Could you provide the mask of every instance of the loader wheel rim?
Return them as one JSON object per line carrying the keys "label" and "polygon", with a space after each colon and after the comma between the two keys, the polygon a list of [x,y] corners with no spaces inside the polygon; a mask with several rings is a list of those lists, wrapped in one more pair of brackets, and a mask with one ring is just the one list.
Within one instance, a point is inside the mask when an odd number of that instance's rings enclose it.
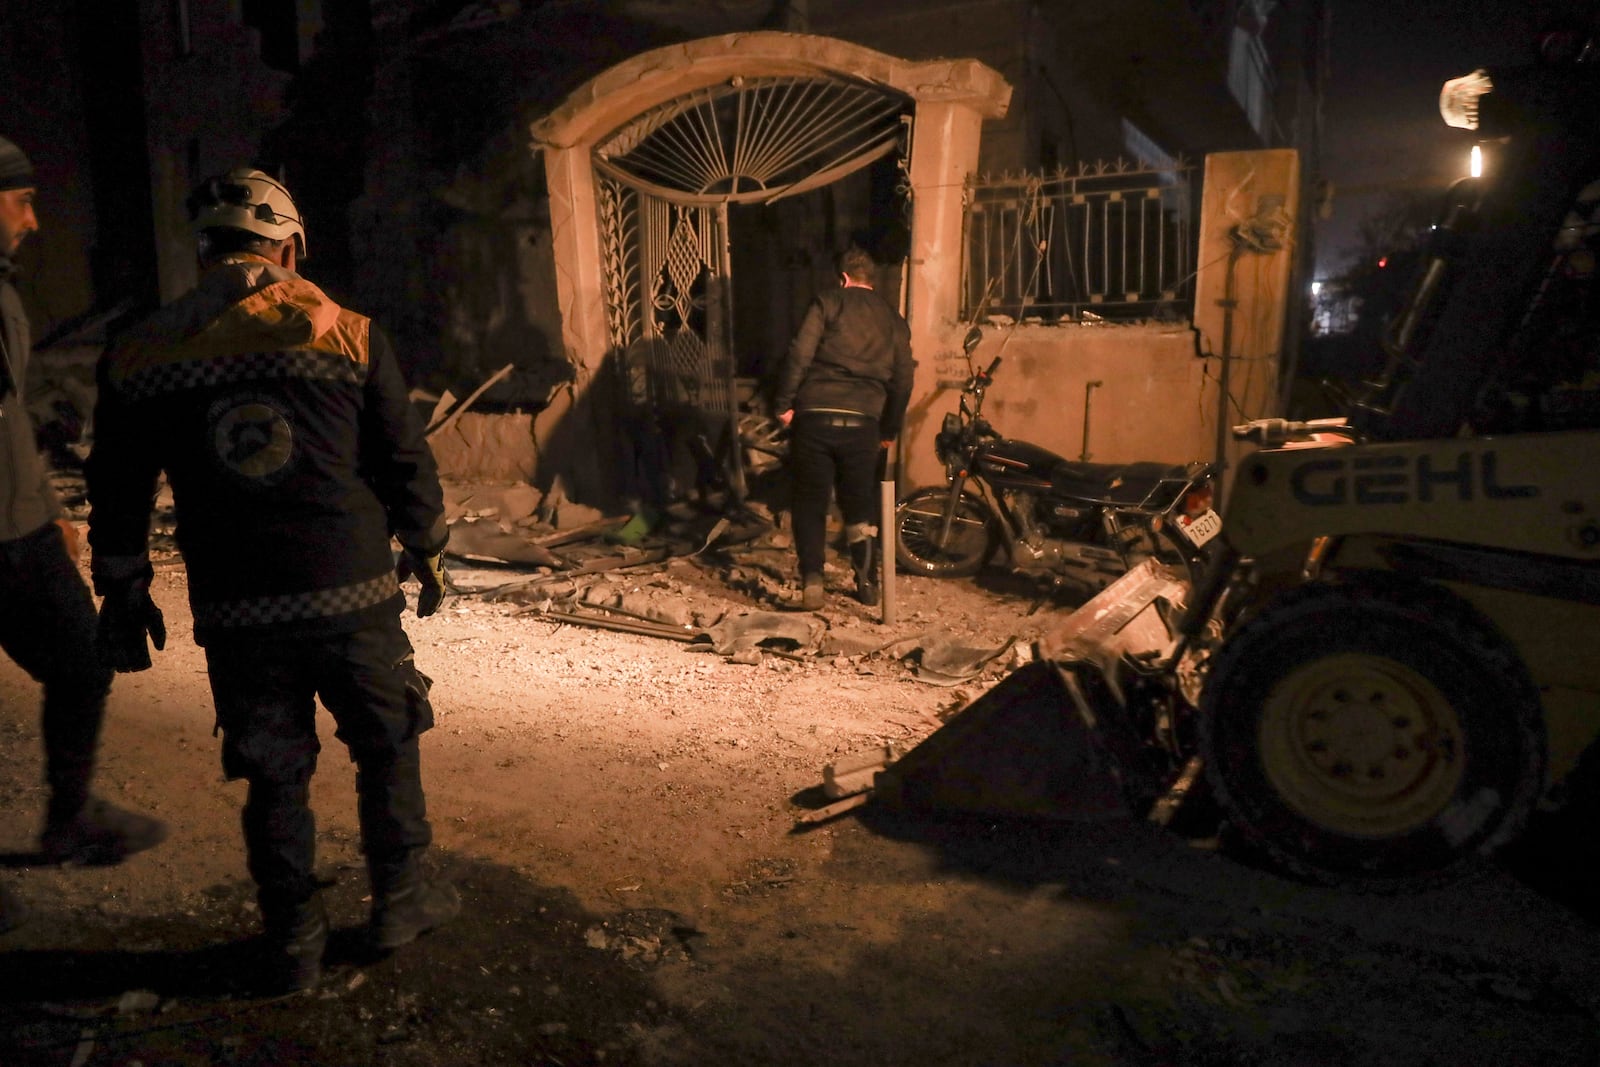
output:
{"label": "loader wheel rim", "polygon": [[1258,747],[1266,776],[1282,798],[1301,816],[1320,827],[1346,836],[1372,838],[1398,836],[1420,829],[1441,813],[1460,790],[1466,768],[1462,724],[1456,709],[1433,682],[1406,665],[1376,654],[1350,653],[1324,657],[1291,671],[1273,688],[1264,705]]}

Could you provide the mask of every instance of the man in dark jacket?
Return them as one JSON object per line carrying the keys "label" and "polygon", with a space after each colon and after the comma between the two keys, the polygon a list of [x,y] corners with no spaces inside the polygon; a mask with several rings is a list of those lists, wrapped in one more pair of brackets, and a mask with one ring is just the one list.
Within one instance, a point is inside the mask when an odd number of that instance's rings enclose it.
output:
{"label": "man in dark jacket", "polygon": [[841,288],[820,293],[809,307],[781,369],[775,399],[779,420],[791,429],[790,454],[793,527],[805,610],[823,607],[826,525],[830,496],[836,492],[855,575],[857,600],[868,605],[877,603],[878,588],[871,556],[878,508],[875,487],[878,455],[899,433],[910,394],[915,363],[911,359],[908,325],[895,308],[872,288],[874,262],[866,252],[853,246],[838,257]]}
{"label": "man in dark jacket", "polygon": [[[0,648],[44,688],[42,729],[50,794],[41,844],[42,855],[52,862],[112,863],[160,842],[167,832],[159,821],[121,809],[90,795],[89,789],[112,671],[96,654],[94,604],[75,564],[76,528],[66,521],[36,445],[34,428],[24,404],[31,345],[29,323],[12,281],[12,259],[26,237],[39,228],[33,206],[36,188],[31,160],[11,141],[0,136],[0,601]],[[21,922],[21,902],[0,886],[0,932]]]}
{"label": "man in dark jacket", "polygon": [[368,319],[339,306],[294,270],[305,254],[305,229],[287,189],[261,170],[237,169],[206,182],[189,198],[203,271],[197,287],[121,337],[100,363],[95,442],[87,467],[93,579],[102,596],[101,639],[118,671],[150,667],[147,633],[161,649],[164,630],[149,593],[148,523],[159,474],[165,470],[176,503],[176,538],[186,564],[196,641],[205,648],[227,776],[249,782],[242,829],[266,933],[268,986],[305,989],[317,982],[329,926],[313,872],[315,831],[308,790],[320,747],[315,726],[316,697],[328,708],[357,768],[358,815],[373,896],[368,939],[377,949],[394,949],[455,916],[461,904],[454,888],[425,874],[419,863],[431,839],[420,775],[419,735],[433,724],[428,679],[418,671],[399,616],[404,606],[389,539],[399,539],[403,568],[421,580],[418,616],[432,614],[444,593],[441,555],[447,538],[436,469],[389,342]]}

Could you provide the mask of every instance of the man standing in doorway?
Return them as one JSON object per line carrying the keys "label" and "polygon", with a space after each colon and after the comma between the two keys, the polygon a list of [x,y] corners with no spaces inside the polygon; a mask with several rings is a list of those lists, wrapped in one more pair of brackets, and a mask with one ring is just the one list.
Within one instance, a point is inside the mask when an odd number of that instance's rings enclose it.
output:
{"label": "man standing in doorway", "polygon": [[790,457],[793,527],[805,610],[821,609],[825,594],[823,572],[829,499],[836,493],[855,577],[855,596],[862,604],[877,604],[878,584],[872,558],[877,514],[876,480],[879,454],[898,436],[910,394],[914,369],[906,320],[873,287],[874,261],[864,250],[852,246],[838,257],[840,288],[820,293],[810,305],[781,368],[774,404],[780,421],[791,430]]}
{"label": "man standing in doorway", "polygon": [[100,632],[117,671],[150,667],[146,636],[159,637],[160,614],[151,600],[147,532],[158,475],[165,470],[175,499],[177,541],[187,568],[196,642],[205,648],[227,776],[249,782],[242,818],[246,851],[266,931],[265,984],[271,989],[302,990],[317,983],[329,926],[313,872],[315,831],[308,791],[317,760],[316,697],[329,709],[357,770],[358,815],[372,893],[369,940],[376,949],[391,950],[454,918],[461,904],[454,888],[425,874],[420,862],[431,840],[420,773],[419,735],[433,724],[427,679],[417,668],[400,617],[404,604],[389,540],[395,536],[403,551],[401,568],[421,581],[417,615],[431,615],[445,593],[441,560],[447,537],[437,472],[394,354],[381,331],[365,317],[344,309],[295,272],[307,249],[302,218],[284,185],[262,171],[239,168],[209,180],[189,197],[202,272],[197,287],[126,333],[100,362],[95,442],[87,467],[94,586],[103,596]]}
{"label": "man standing in doorway", "polygon": [[[15,143],[0,136],[0,600],[0,648],[44,688],[42,727],[49,798],[40,848],[50,862],[111,863],[163,841],[167,829],[159,821],[121,809],[91,795],[88,790],[113,672],[96,653],[95,607],[76,566],[77,528],[65,520],[36,442],[24,395],[31,352],[30,325],[12,281],[12,260],[25,238],[39,228],[33,207],[37,187],[31,162]],[[14,895],[0,885],[0,933],[20,923],[24,908]]]}

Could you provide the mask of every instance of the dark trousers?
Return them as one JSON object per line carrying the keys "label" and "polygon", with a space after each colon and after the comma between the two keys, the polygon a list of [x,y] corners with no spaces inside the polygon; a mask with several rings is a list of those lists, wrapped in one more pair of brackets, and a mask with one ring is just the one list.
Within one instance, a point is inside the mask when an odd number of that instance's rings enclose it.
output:
{"label": "dark trousers", "polygon": [[315,638],[261,641],[230,639],[207,646],[208,668],[223,745],[223,770],[230,779],[246,778],[249,793],[241,816],[249,870],[257,885],[264,918],[307,901],[314,891],[315,823],[308,799],[320,748],[315,722],[317,696],[333,716],[335,733],[356,765],[360,829],[375,899],[410,875],[415,857],[431,840],[420,773],[419,735],[433,724],[427,679],[415,668],[411,646],[397,617],[351,634]]}
{"label": "dark trousers", "polygon": [[86,800],[113,672],[96,649],[97,614],[91,594],[67,553],[60,529],[52,522],[30,535],[0,543],[0,648],[43,687],[42,729],[47,783],[51,790],[49,820],[54,821],[74,816]]}
{"label": "dark trousers", "polygon": [[826,524],[831,494],[835,494],[845,525],[877,524],[876,478],[880,444],[877,418],[841,416],[802,412],[794,417],[789,448],[789,466],[792,483],[793,531],[801,576],[822,574],[825,555]]}

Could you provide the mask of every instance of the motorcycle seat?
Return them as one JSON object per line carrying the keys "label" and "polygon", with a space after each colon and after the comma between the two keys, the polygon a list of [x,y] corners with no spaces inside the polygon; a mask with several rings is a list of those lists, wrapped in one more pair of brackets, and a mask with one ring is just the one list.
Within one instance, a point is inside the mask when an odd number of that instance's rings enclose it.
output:
{"label": "motorcycle seat", "polygon": [[[1052,471],[1052,495],[1066,496],[1109,505],[1128,507],[1142,505],[1164,482],[1172,483],[1172,493],[1187,482],[1189,475],[1185,466],[1153,462],[1140,462],[1121,464],[1105,464],[1063,460]],[[1157,503],[1165,504],[1171,497],[1162,493]]]}

